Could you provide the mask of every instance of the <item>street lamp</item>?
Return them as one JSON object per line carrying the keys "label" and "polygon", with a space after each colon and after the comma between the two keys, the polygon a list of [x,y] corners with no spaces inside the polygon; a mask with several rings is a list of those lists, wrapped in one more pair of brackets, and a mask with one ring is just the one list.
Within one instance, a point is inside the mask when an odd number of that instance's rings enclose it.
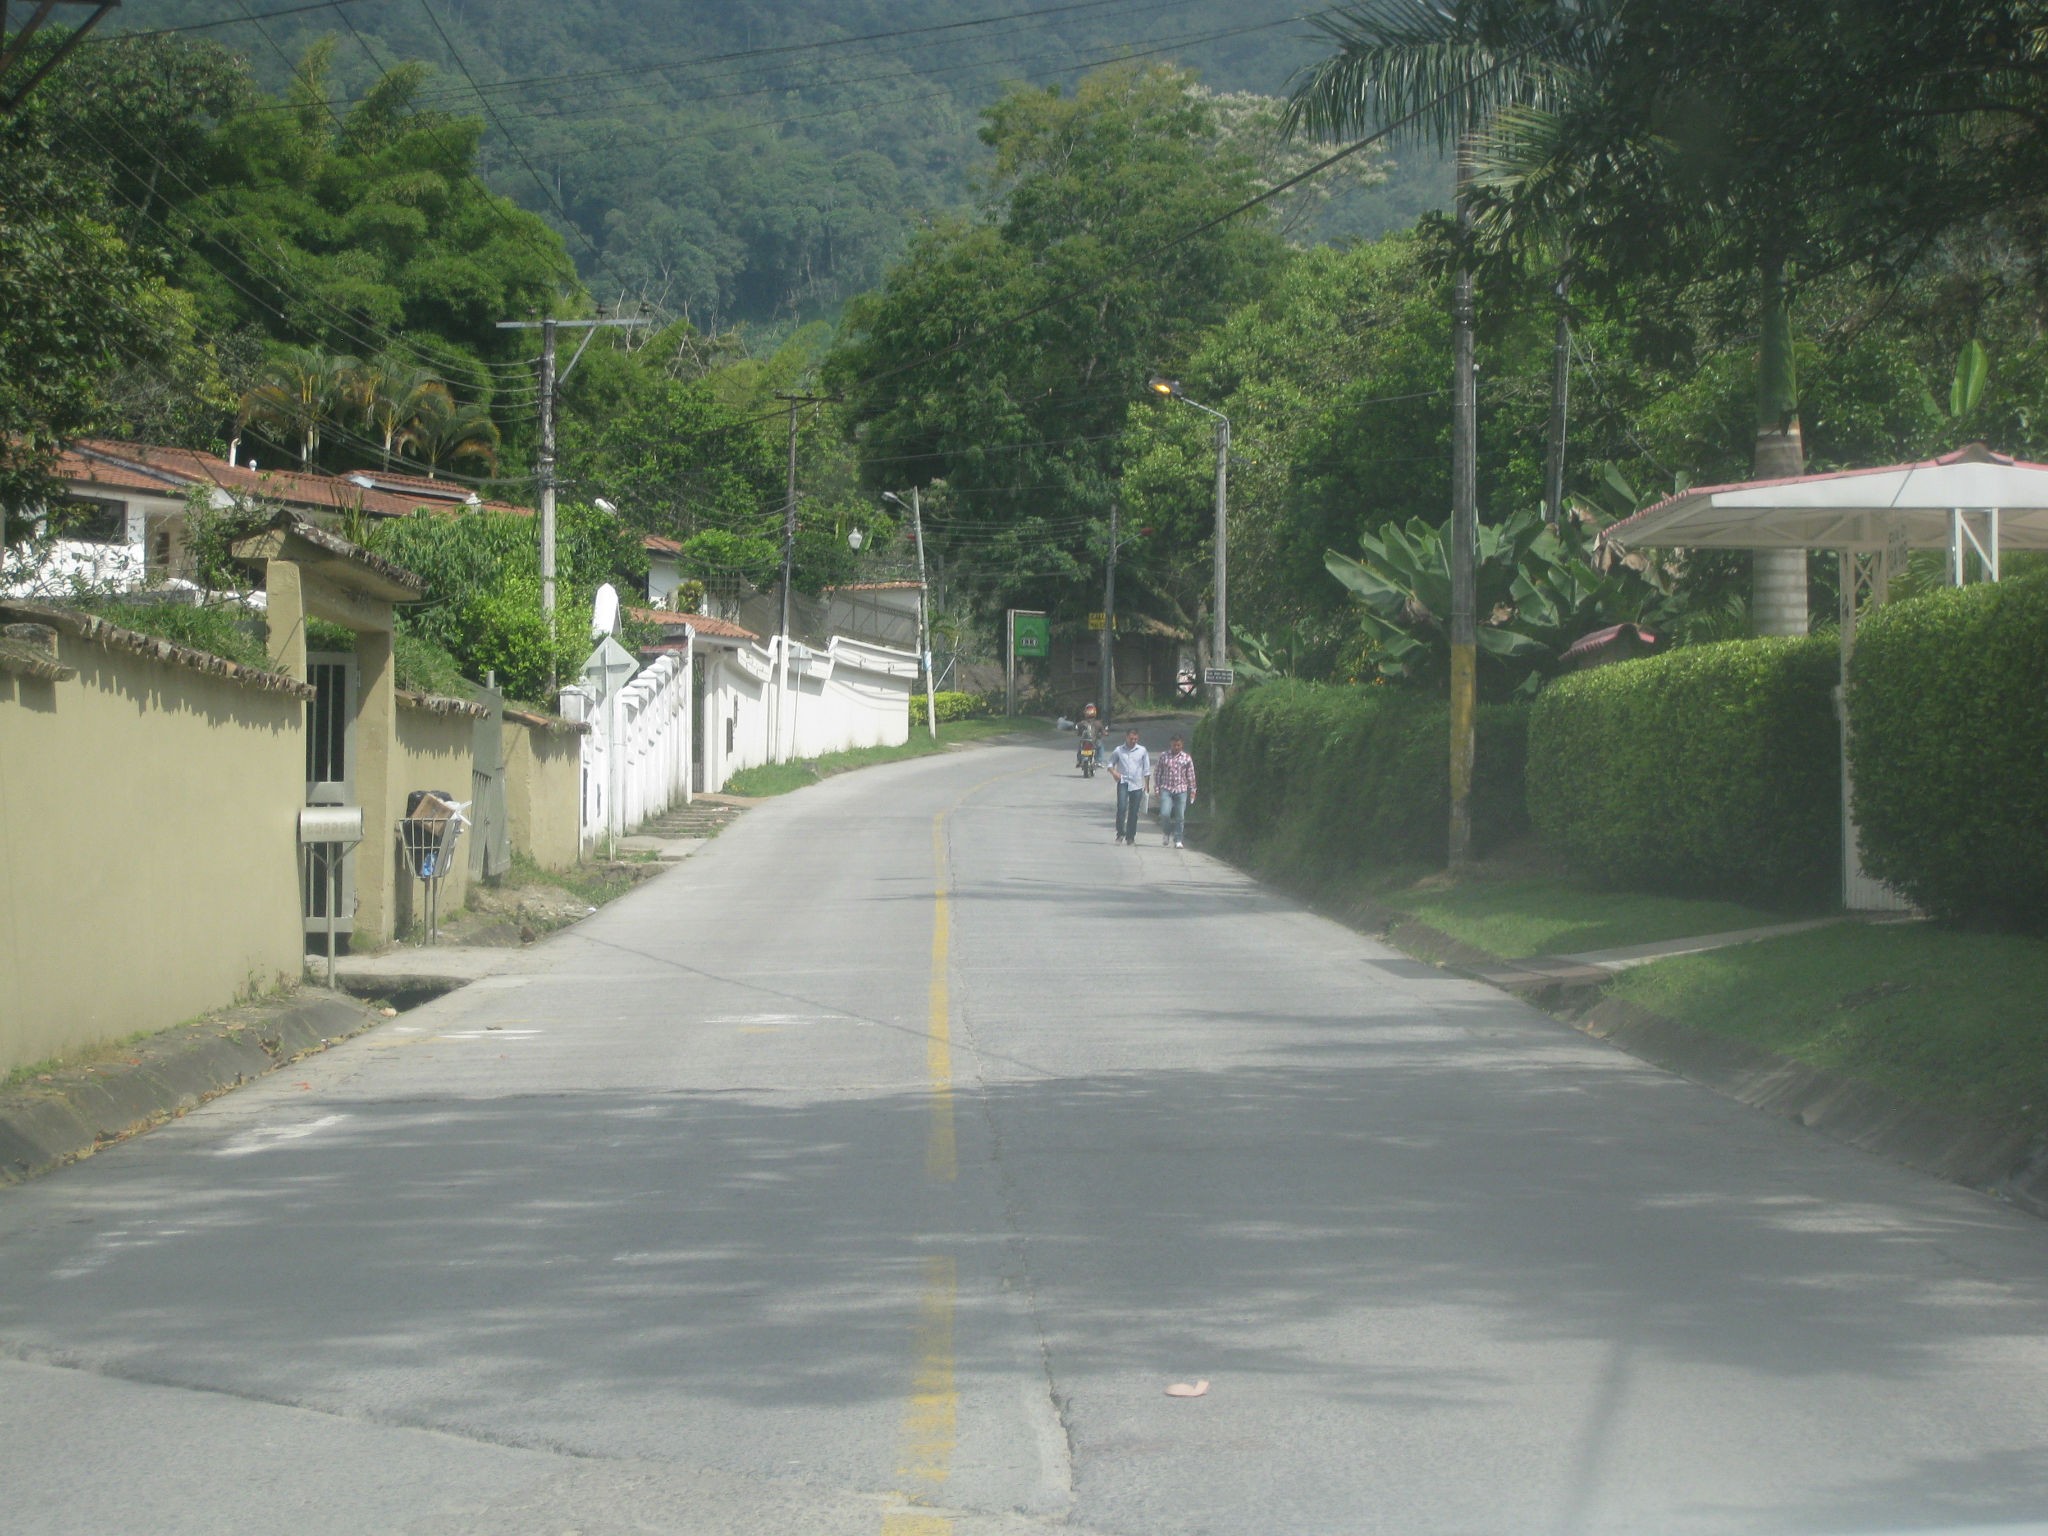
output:
{"label": "street lamp", "polygon": [[[1225,414],[1194,401],[1184,393],[1179,380],[1156,376],[1148,381],[1148,390],[1161,397],[1175,399],[1215,418],[1217,447],[1215,478],[1214,595],[1212,649],[1215,666],[1221,668],[1227,665],[1227,471],[1230,437],[1229,420]],[[1221,709],[1226,689],[1219,684],[1212,688],[1212,706]]]}
{"label": "street lamp", "polygon": [[936,718],[935,693],[928,613],[929,602],[921,524],[921,504],[919,491],[913,486],[908,504],[894,492],[882,492],[882,499],[908,509],[912,515],[919,569],[919,644],[925,676],[927,704],[927,720],[930,739],[936,740]]}
{"label": "street lamp", "polygon": [[614,503],[602,496],[593,496],[592,502],[596,509],[610,516],[618,516],[618,508]]}

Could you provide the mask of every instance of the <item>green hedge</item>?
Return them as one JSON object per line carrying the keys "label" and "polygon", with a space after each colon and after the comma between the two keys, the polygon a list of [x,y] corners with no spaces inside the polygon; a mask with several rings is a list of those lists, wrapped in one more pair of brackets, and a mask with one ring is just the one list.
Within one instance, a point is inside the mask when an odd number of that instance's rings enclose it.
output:
{"label": "green hedge", "polygon": [[1839,673],[1836,641],[1820,636],[1800,639],[1758,639],[1699,646],[1561,677],[1532,706],[1528,751],[1529,816],[1539,835],[1583,875],[1626,888],[1777,902],[1822,901],[1840,888],[1839,734],[1831,696]]}
{"label": "green hedge", "polygon": [[[1396,689],[1274,681],[1234,694],[1221,711],[1198,724],[1194,746],[1205,798],[1212,799],[1219,838],[1231,850],[1314,878],[1364,864],[1442,863],[1446,854],[1448,810],[1448,712],[1446,703]],[[1523,706],[1485,706],[1479,712],[1477,773],[1473,803],[1475,845],[1482,851],[1524,830],[1523,762],[1527,712]]]}
{"label": "green hedge", "polygon": [[1877,609],[1860,629],[1850,675],[1851,756],[1865,866],[1932,913],[1998,926],[2048,932],[2048,577],[2026,577],[1935,594]]}
{"label": "green hedge", "polygon": [[[993,703],[988,696],[956,691],[939,691],[933,697],[939,723],[980,717],[994,713]],[[912,694],[910,705],[910,720],[913,725],[924,725],[927,719],[927,708],[925,694],[921,691]]]}

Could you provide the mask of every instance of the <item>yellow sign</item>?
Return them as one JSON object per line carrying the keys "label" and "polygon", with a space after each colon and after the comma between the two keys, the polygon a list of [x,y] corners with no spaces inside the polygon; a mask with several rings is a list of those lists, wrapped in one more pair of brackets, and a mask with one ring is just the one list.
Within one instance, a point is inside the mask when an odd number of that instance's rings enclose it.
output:
{"label": "yellow sign", "polygon": [[1089,615],[1088,624],[1089,630],[1098,631],[1104,630],[1107,626],[1106,614],[1102,612],[1094,612]]}

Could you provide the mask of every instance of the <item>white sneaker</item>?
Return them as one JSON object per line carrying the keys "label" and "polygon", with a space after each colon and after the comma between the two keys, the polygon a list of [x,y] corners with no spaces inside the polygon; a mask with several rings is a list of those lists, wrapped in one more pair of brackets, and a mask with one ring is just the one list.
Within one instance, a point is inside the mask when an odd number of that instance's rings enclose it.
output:
{"label": "white sneaker", "polygon": [[1175,848],[1180,848],[1184,847],[1184,843],[1177,839],[1174,844]]}

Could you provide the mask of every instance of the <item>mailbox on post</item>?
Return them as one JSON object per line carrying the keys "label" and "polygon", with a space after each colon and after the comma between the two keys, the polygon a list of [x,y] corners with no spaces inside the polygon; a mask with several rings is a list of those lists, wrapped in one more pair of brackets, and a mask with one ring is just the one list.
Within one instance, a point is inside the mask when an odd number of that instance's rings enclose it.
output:
{"label": "mailbox on post", "polygon": [[327,927],[326,933],[327,983],[331,990],[336,984],[335,950],[336,910],[340,899],[342,858],[363,840],[364,818],[362,808],[355,806],[308,806],[299,811],[298,832],[305,877],[310,882],[314,865],[312,849],[324,846],[330,850],[324,861],[328,884],[326,907]]}

